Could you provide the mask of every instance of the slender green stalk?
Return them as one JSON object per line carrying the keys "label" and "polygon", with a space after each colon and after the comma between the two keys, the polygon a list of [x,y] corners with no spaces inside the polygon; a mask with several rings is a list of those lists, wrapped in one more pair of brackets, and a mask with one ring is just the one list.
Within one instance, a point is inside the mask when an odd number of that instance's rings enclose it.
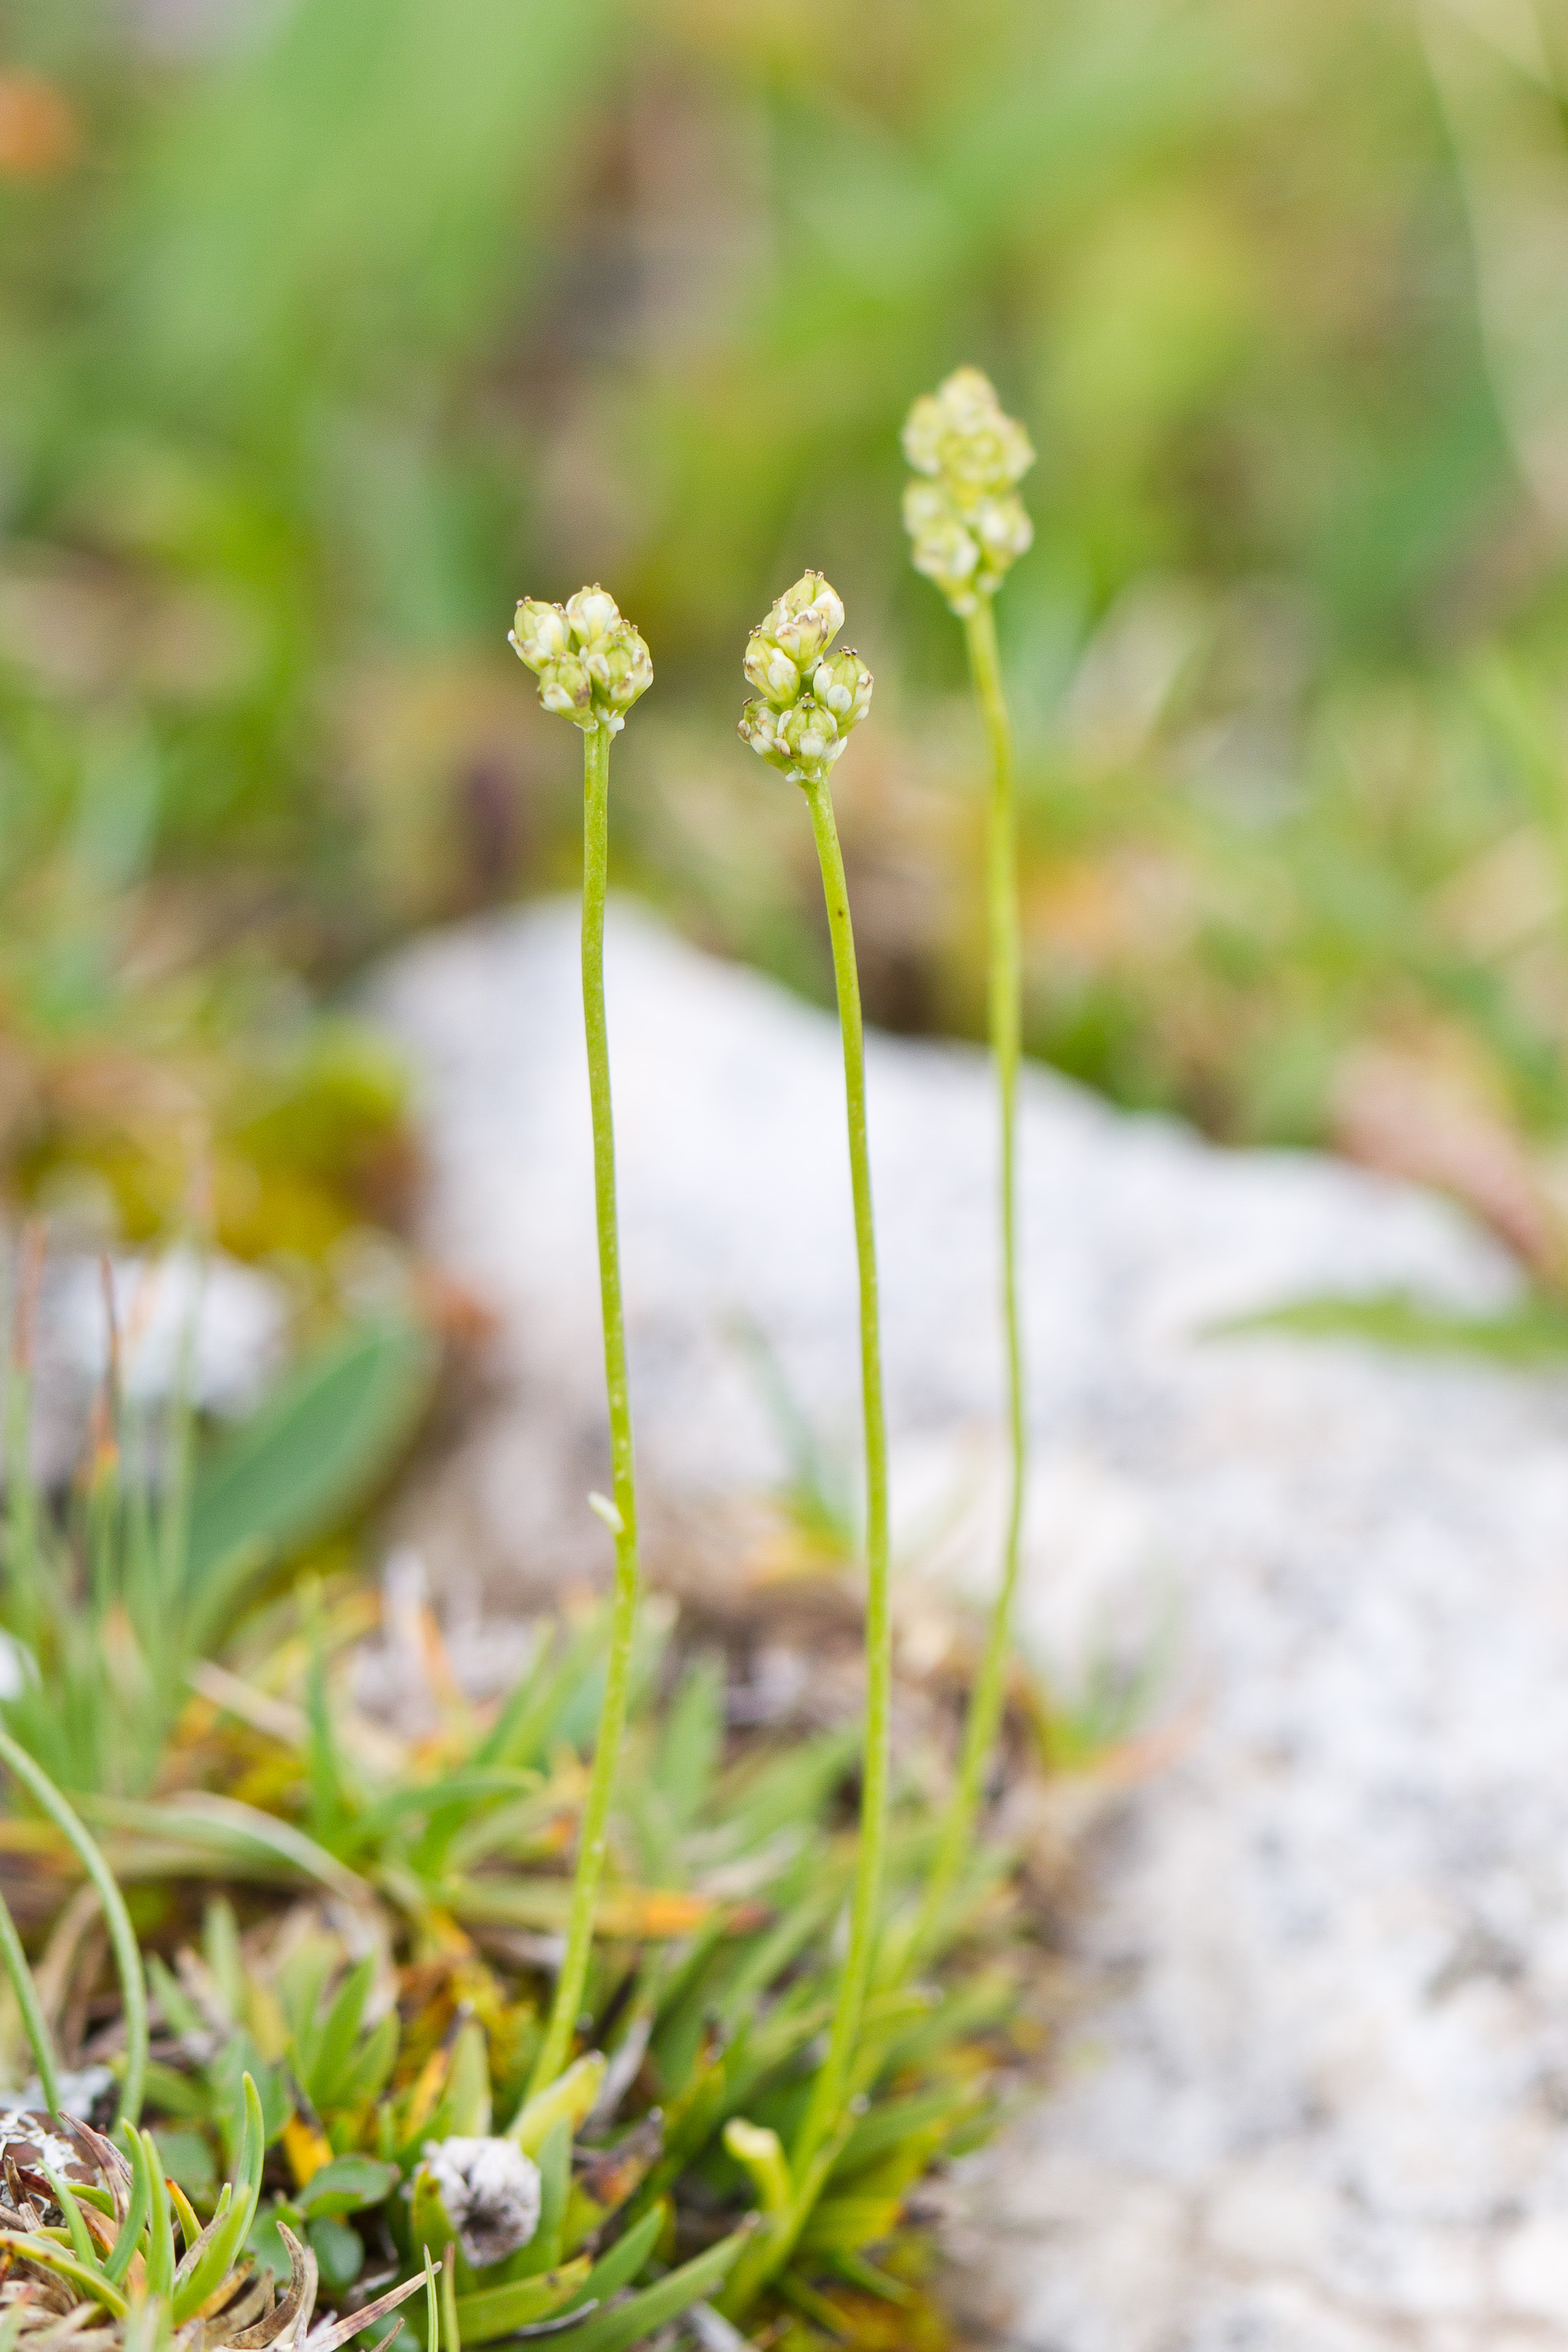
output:
{"label": "slender green stalk", "polygon": [[942,1820],[937,1849],[906,1957],[913,1965],[930,1947],[969,1844],[1002,1715],[1020,1559],[1026,1477],[1026,1402],[1017,1261],[1016,1100],[1021,1031],[1021,968],[1014,741],[1002,682],[992,597],[981,594],[964,622],[971,675],[987,735],[992,772],[986,844],[990,1038],[996,1079],[999,1135],[1001,1280],[1010,1454],[1010,1484],[1001,1578],[990,1617],[985,1647],[968,1707],[958,1776]]}
{"label": "slender green stalk", "polygon": [[633,1450],[620,1274],[611,1087],[603,973],[603,941],[607,868],[609,727],[602,724],[584,731],[584,855],[582,934],[582,976],[594,1141],[595,1202],[606,1386],[611,1443],[616,1566],[606,1679],[587,1799],[582,1818],[565,1950],[545,2035],[529,2084],[528,2097],[553,2082],[566,2062],[583,1997],[590,1958],[596,1901],[606,1852],[609,1812],[626,1719],[639,1579]]}
{"label": "slender green stalk", "polygon": [[818,2153],[840,2124],[875,1956],[886,1850],[891,1692],[887,1447],[880,1349],[878,1281],[867,1129],[862,1013],[847,889],[828,784],[825,778],[804,784],[821,868],[831,939],[843,1050],[854,1219],[858,1255],[867,1517],[867,1699],[859,1841],[847,1948],[828,2047],[792,2152],[791,2168],[797,2185],[805,2179]]}
{"label": "slender green stalk", "polygon": [[12,1629],[35,1652],[38,1645],[40,1618],[37,1495],[30,1459],[34,1379],[34,1331],[46,1237],[43,1223],[31,1219],[26,1226],[15,1279],[11,1341],[5,1385],[5,1580]]}
{"label": "slender green stalk", "polygon": [[822,875],[831,939],[843,1049],[853,1206],[858,1255],[867,1513],[867,1698],[859,1833],[847,1950],[827,2048],[788,2158],[789,2200],[741,2255],[719,2307],[731,2321],[742,2321],[756,2296],[788,2260],[854,2122],[848,2106],[857,2084],[867,2000],[877,1956],[879,1922],[886,1860],[891,1686],[887,1449],[874,1225],[867,1130],[862,1013],[848,896],[829,788],[826,777],[799,779],[807,800]]}
{"label": "slender green stalk", "polygon": [[40,2081],[45,2105],[53,2116],[61,2111],[58,2065],[52,2037],[42,2010],[35,1981],[10,1910],[0,1896],[0,1960],[13,1990]]}
{"label": "slender green stalk", "polygon": [[126,2067],[120,2097],[119,2119],[135,2124],[140,2113],[147,2063],[149,2030],[145,1984],[139,1948],[121,1894],[100,1852],[77,1815],[37,1763],[7,1734],[0,1729],[0,1761],[22,1782],[73,1847],[99,1895],[121,1981],[126,2039]]}

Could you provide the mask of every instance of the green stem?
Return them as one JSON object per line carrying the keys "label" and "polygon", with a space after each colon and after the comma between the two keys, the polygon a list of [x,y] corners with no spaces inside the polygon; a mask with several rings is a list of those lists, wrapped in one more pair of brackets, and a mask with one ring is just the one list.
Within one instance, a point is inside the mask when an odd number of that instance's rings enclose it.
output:
{"label": "green stem", "polygon": [[867,1700],[859,1843],[847,1948],[828,2047],[792,2153],[792,2170],[796,2183],[805,2180],[815,2158],[840,2123],[875,1955],[886,1848],[891,1690],[887,1446],[880,1349],[877,1267],[867,1129],[862,1013],[848,897],[829,789],[825,781],[805,786],[823,879],[831,939],[844,1059],[853,1208],[858,1257],[867,1515]]}
{"label": "green stem", "polygon": [[584,853],[582,936],[582,978],[594,1143],[595,1205],[615,1515],[616,1567],[606,1677],[589,1788],[581,1825],[565,1950],[547,2029],[527,2090],[531,2098],[555,2079],[566,2062],[578,2017],[589,1965],[597,1895],[605,1864],[610,1808],[626,1719],[639,1579],[632,1432],[628,1395],[617,1224],[612,1102],[603,972],[603,943],[607,867],[609,730],[602,726],[584,732]]}
{"label": "green stem", "polygon": [[756,2296],[787,2261],[846,2140],[867,1998],[874,1968],[886,1856],[891,1685],[887,1449],[874,1226],[867,1131],[863,1023],[848,895],[830,793],[826,780],[804,784],[821,868],[832,948],[843,1051],[853,1208],[858,1255],[867,1517],[867,1699],[859,1836],[847,1947],[826,2051],[790,2154],[791,2200],[786,2210],[773,2217],[738,2262],[720,2306],[732,2323],[742,2320]]}
{"label": "green stem", "polygon": [[99,1895],[120,1979],[126,2040],[125,2072],[120,2093],[119,2119],[134,2124],[139,2117],[148,2055],[149,2030],[146,1994],[140,1950],[121,1891],[100,1852],[68,1803],[34,1759],[7,1734],[0,1730],[0,1761],[20,1780],[73,1847]]}
{"label": "green stem", "polygon": [[964,625],[972,679],[985,727],[992,770],[986,846],[989,1024],[998,1105],[1002,1316],[1005,1342],[1011,1477],[1001,1577],[966,1719],[957,1780],[944,1814],[931,1873],[907,1956],[912,1965],[930,1948],[968,1848],[1003,1711],[1021,1551],[1026,1472],[1026,1403],[1017,1266],[1016,1099],[1021,1034],[1021,963],[1014,745],[1001,675],[992,600],[983,596]]}
{"label": "green stem", "polygon": [[36,1984],[9,1908],[0,1895],[0,1961],[10,1982],[39,2077],[45,2106],[56,2116],[60,2111],[58,2063],[48,2025],[44,2016]]}

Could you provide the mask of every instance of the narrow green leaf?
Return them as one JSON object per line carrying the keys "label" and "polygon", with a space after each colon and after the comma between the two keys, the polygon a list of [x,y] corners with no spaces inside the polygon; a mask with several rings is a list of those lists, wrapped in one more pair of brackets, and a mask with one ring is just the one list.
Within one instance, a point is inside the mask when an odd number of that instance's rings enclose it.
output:
{"label": "narrow green leaf", "polygon": [[37,1997],[35,1981],[8,1906],[0,1895],[0,1959],[17,2001],[26,2036],[37,2066],[46,2105],[51,2114],[58,2115],[60,2094],[53,2039]]}
{"label": "narrow green leaf", "polygon": [[205,1649],[250,1575],[268,1561],[300,1549],[348,1515],[384,1474],[424,1407],[434,1375],[436,1350],[427,1331],[405,1322],[353,1330],[303,1363],[238,1433],[199,1463],[193,1483],[184,1575],[190,1651]]}
{"label": "narrow green leaf", "polygon": [[42,2169],[63,2215],[74,2252],[79,2261],[88,2267],[96,2270],[103,2269],[96,2242],[88,2228],[77,2200],[69,2188],[45,2161]]}
{"label": "narrow green leaf", "polygon": [[304,2086],[318,2114],[325,2114],[335,2105],[340,2076],[349,2069],[374,1971],[374,1959],[368,1955],[347,1973],[315,2038]]}
{"label": "narrow green leaf", "polygon": [[174,2316],[176,2326],[183,2325],[210,2294],[226,2273],[250,2230],[258,2207],[266,2145],[266,2130],[258,2095],[253,2079],[247,2072],[243,2080],[245,2123],[234,2186],[235,2194],[223,2221],[194,2261],[188,2252],[181,2260],[174,2299]]}
{"label": "narrow green leaf", "polygon": [[121,2131],[122,2145],[132,2170],[132,2185],[126,2213],[113,2245],[104,2263],[105,2275],[115,2284],[122,2283],[153,2209],[151,2166],[141,2135],[127,2126]]}
{"label": "narrow green leaf", "polygon": [[[483,2346],[551,2315],[582,2292],[590,2274],[591,2263],[586,2255],[554,2270],[456,2297],[456,2322],[462,2347]],[[422,2343],[427,2343],[426,2315],[409,2313],[406,2325]]]}
{"label": "narrow green leaf", "polygon": [[750,2235],[749,2224],[616,2308],[590,2315],[580,2326],[552,2339],[552,2352],[630,2352],[697,2302],[705,2300],[723,2284]]}
{"label": "narrow green leaf", "polygon": [[572,2133],[591,2111],[604,2077],[606,2061],[601,2053],[591,2052],[578,2058],[562,2074],[521,2105],[505,2134],[528,2154],[536,2155],[557,2123],[564,2117]]}
{"label": "narrow green leaf", "polygon": [[400,2023],[395,2012],[388,2012],[371,2032],[337,2088],[336,2105],[340,2112],[350,2112],[378,2097],[393,2072],[399,2046]]}
{"label": "narrow green leaf", "polygon": [[377,2203],[389,2195],[398,2179],[397,2167],[366,2156],[351,2154],[333,2158],[315,2174],[295,2200],[305,2217],[342,2217]]}
{"label": "narrow green leaf", "polygon": [[58,2274],[121,2319],[129,2309],[128,2299],[96,2264],[88,2266],[40,2232],[29,2231],[0,2231],[0,2247]]}
{"label": "narrow green leaf", "polygon": [[562,2253],[563,2228],[571,2185],[572,2124],[564,2116],[554,2125],[536,2156],[542,2182],[539,2218],[532,2239],[508,2260],[508,2279],[521,2279],[554,2269]]}
{"label": "narrow green leaf", "polygon": [[[169,2189],[155,2143],[150,2131],[138,2134],[148,2171],[150,2197],[150,2231],[145,2269],[146,2288],[149,2295],[163,2299],[171,2294],[176,2272]],[[187,2241],[186,2253],[196,2242]]]}
{"label": "narrow green leaf", "polygon": [[121,1892],[96,1843],[47,1774],[7,1732],[0,1729],[0,1759],[22,1783],[72,1845],[99,1895],[121,1982],[126,2040],[125,2070],[120,2095],[120,2117],[134,2123],[140,2115],[149,2041],[147,2001],[140,1949]]}
{"label": "narrow green leaf", "polygon": [[584,2285],[581,2300],[604,2304],[635,2279],[651,2254],[669,2215],[669,2206],[661,2200],[616,2242],[616,2245],[595,2262]]}

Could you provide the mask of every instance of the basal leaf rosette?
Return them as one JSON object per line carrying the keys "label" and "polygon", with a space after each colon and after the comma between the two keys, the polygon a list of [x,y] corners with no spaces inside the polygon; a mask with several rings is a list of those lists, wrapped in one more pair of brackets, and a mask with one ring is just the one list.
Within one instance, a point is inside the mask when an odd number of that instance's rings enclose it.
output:
{"label": "basal leaf rosette", "polygon": [[604,726],[613,734],[623,730],[626,712],[652,682],[653,671],[648,647],[635,627],[623,618],[613,598],[597,584],[578,590],[563,606],[529,598],[519,603],[509,640],[521,661],[537,676],[541,704],[547,711],[568,718],[585,731]]}
{"label": "basal leaf rosette", "polygon": [[829,651],[845,618],[843,603],[822,574],[809,571],[774,604],[765,620],[751,633],[743,666],[747,679],[758,692],[742,711],[738,731],[755,751],[792,780],[804,785],[820,783],[841,755],[847,737],[870,707],[873,677],[851,647]]}
{"label": "basal leaf rosette", "polygon": [[902,432],[903,452],[919,478],[906,487],[903,510],[915,567],[932,579],[954,612],[963,617],[975,611],[980,597],[993,595],[1011,564],[1032,542],[1033,526],[1016,488],[1036,459],[1025,427],[1004,413],[989,379],[978,369],[964,366],[949,376],[935,392],[916,399]]}

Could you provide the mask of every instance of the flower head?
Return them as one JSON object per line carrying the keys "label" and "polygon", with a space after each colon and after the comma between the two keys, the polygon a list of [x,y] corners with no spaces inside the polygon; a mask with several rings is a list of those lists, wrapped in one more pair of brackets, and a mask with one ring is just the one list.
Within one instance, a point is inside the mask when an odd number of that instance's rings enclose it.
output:
{"label": "flower head", "polygon": [[994,594],[1010,564],[1032,543],[1032,525],[1015,487],[1033,463],[1035,454],[1023,426],[1005,415],[987,376],[967,366],[949,376],[934,394],[921,395],[912,406],[901,436],[906,457],[919,478],[905,491],[904,518],[913,543],[913,564],[934,581],[954,611],[963,615],[975,611],[979,596]]}
{"label": "flower head", "polygon": [[541,704],[550,712],[568,717],[586,731],[603,726],[616,733],[625,724],[625,713],[652,682],[653,669],[647,646],[633,625],[622,617],[612,596],[596,585],[578,590],[563,607],[529,598],[519,604],[509,640],[521,661],[538,676]]}
{"label": "flower head", "polygon": [[432,2178],[467,2261],[478,2269],[498,2263],[532,2240],[539,2223],[542,2185],[538,2166],[509,2138],[451,2137],[440,2142],[426,2142],[423,2150],[424,2168]]}
{"label": "flower head", "polygon": [[751,634],[743,667],[749,683],[759,691],[742,714],[738,731],[758,754],[802,784],[821,782],[842,752],[847,737],[869,707],[873,678],[852,649],[826,652],[845,620],[843,603],[821,574],[809,572],[774,604],[765,620]]}

